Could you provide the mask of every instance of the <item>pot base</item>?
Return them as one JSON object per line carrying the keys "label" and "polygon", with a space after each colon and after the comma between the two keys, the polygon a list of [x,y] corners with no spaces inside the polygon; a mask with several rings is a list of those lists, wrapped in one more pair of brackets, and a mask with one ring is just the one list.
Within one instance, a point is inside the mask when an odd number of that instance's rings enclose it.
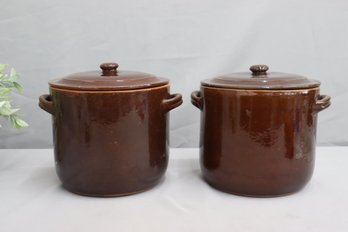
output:
{"label": "pot base", "polygon": [[244,197],[261,198],[266,198],[281,197],[291,195],[298,192],[304,188],[304,186],[301,187],[295,190],[287,192],[272,193],[258,194],[248,193],[235,191],[219,186],[212,183],[205,179],[204,179],[207,184],[213,188],[222,192],[235,195]]}
{"label": "pot base", "polygon": [[111,193],[103,194],[93,193],[81,192],[70,189],[63,185],[62,185],[64,189],[72,193],[82,196],[91,197],[106,198],[117,197],[121,197],[126,196],[133,195],[148,191],[149,190],[155,187],[162,180],[159,180],[159,181],[150,186],[146,188],[131,192],[119,193]]}

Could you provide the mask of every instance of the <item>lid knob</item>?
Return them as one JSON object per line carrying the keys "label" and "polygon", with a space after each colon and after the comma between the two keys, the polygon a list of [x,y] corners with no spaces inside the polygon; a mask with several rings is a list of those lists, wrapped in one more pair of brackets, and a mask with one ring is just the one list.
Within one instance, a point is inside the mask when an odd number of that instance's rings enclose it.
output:
{"label": "lid knob", "polygon": [[104,63],[100,65],[100,67],[102,70],[102,76],[115,76],[117,73],[117,69],[119,65],[116,63]]}
{"label": "lid knob", "polygon": [[258,65],[252,65],[249,69],[252,73],[253,76],[258,76],[267,75],[267,73],[266,73],[269,68],[267,65],[263,65],[262,64]]}

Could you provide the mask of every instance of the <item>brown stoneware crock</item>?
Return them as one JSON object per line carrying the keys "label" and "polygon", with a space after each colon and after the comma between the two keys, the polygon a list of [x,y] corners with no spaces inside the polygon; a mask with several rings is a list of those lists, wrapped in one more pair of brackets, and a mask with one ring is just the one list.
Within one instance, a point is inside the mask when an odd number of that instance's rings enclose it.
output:
{"label": "brown stoneware crock", "polygon": [[164,174],[168,164],[168,129],[169,111],[182,103],[182,98],[180,94],[169,94],[169,80],[148,74],[129,71],[119,71],[116,63],[105,63],[100,66],[103,71],[86,72],[73,74],[61,79],[50,81],[50,94],[39,96],[39,106],[52,115],[55,162],[57,173],[64,187],[72,192],[83,195],[96,196],[119,196],[132,194],[146,190],[156,185]]}
{"label": "brown stoneware crock", "polygon": [[283,73],[267,72],[268,67],[264,65],[254,65],[250,69],[253,73],[236,73],[202,81],[200,91],[193,92],[191,96],[192,103],[201,110],[200,160],[203,178],[212,186],[223,191],[240,195],[255,196],[272,196],[283,195],[295,192],[305,186],[312,176],[314,165],[317,116],[318,112],[330,106],[330,97],[319,93],[320,82],[297,75]]}

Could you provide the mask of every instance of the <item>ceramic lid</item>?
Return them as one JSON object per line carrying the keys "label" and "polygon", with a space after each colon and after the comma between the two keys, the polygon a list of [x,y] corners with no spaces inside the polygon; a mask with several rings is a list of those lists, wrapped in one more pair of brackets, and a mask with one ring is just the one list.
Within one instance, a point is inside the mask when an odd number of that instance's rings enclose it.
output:
{"label": "ceramic lid", "polygon": [[251,89],[255,90],[262,89],[266,90],[269,89],[271,90],[300,89],[314,88],[320,86],[320,82],[316,80],[310,79],[299,75],[276,72],[267,72],[269,68],[265,65],[254,65],[250,67],[251,73],[249,72],[234,73],[216,77],[214,78],[205,80],[201,82],[203,86],[215,87],[219,88],[240,89]]}
{"label": "ceramic lid", "polygon": [[118,64],[114,63],[104,63],[100,65],[101,71],[96,71],[82,72],[69,75],[60,79],[53,80],[49,82],[50,86],[55,88],[77,90],[92,90],[96,91],[109,90],[127,90],[148,88],[165,85],[169,83],[169,80],[145,73],[130,71],[126,71],[118,70]]}

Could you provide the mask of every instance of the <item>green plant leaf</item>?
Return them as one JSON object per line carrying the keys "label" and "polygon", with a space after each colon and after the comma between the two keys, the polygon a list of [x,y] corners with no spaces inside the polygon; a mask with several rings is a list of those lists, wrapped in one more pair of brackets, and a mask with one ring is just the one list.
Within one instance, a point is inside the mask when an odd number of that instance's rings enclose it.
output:
{"label": "green plant leaf", "polygon": [[13,120],[11,120],[12,124],[12,126],[18,129],[21,128],[26,127],[29,125],[26,122],[21,119],[16,115],[13,118]]}
{"label": "green plant leaf", "polygon": [[0,115],[5,116],[10,116],[17,112],[19,109],[13,108],[12,109],[10,104],[8,104],[10,103],[5,101],[5,104],[2,105],[2,107],[0,107]]}
{"label": "green plant leaf", "polygon": [[12,90],[11,88],[6,88],[2,87],[2,89],[0,86],[0,96],[2,96],[10,93]]}
{"label": "green plant leaf", "polygon": [[9,95],[13,90],[17,90],[19,92],[23,91],[22,90],[22,86],[16,81],[18,81],[20,77],[19,75],[14,68],[6,69],[10,66],[6,64],[0,64],[0,116],[1,116],[10,121],[11,125],[15,128],[20,128],[28,126],[28,124],[20,118],[20,117],[16,112],[20,109],[16,108],[12,108],[11,104],[10,103],[10,95]]}
{"label": "green plant leaf", "polygon": [[21,85],[17,82],[13,82],[13,84],[16,89],[19,93],[22,93],[23,89]]}
{"label": "green plant leaf", "polygon": [[10,71],[10,76],[17,76],[17,74],[16,70],[12,67]]}
{"label": "green plant leaf", "polygon": [[13,82],[14,82],[18,81],[19,77],[19,76],[15,69],[13,68],[11,68],[10,73],[10,77],[9,75],[8,81]]}
{"label": "green plant leaf", "polygon": [[6,103],[6,101],[0,101],[0,108],[2,108]]}
{"label": "green plant leaf", "polygon": [[11,106],[9,101],[5,100],[3,101],[1,101],[0,104],[0,109],[5,108],[10,108]]}
{"label": "green plant leaf", "polygon": [[7,66],[8,68],[8,64],[0,64],[0,71],[3,71]]}

